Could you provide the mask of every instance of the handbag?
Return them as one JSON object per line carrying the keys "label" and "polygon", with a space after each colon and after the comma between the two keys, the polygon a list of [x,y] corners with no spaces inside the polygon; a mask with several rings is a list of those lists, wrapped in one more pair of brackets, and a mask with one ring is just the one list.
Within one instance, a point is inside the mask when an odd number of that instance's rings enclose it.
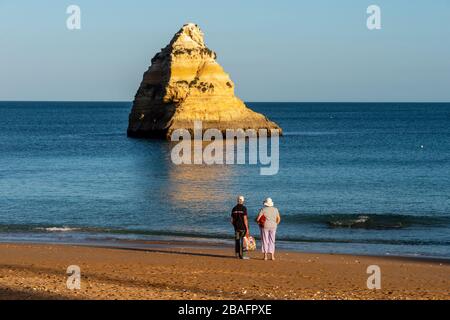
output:
{"label": "handbag", "polygon": [[264,228],[264,225],[266,221],[266,218],[264,214],[262,214],[260,218],[257,222],[260,227],[263,228]]}

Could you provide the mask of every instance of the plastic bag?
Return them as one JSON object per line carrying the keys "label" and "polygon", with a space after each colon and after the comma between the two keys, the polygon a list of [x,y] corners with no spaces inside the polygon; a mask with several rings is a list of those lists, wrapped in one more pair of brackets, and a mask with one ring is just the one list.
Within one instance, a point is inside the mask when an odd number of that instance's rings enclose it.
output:
{"label": "plastic bag", "polygon": [[243,246],[245,251],[254,251],[256,248],[256,243],[255,239],[251,236],[247,236],[249,237],[244,237],[243,242]]}

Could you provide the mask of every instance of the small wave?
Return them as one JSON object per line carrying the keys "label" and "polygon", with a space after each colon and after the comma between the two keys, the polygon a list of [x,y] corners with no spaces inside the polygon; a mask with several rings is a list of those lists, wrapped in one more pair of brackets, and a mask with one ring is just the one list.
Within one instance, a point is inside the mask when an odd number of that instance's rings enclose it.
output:
{"label": "small wave", "polygon": [[0,233],[35,233],[58,232],[75,232],[73,231],[82,232],[91,230],[95,232],[96,228],[83,228],[79,227],[59,226],[51,225],[31,224],[0,224]]}
{"label": "small wave", "polygon": [[450,225],[450,216],[439,216],[423,215],[419,216],[413,215],[389,214],[295,214],[293,215],[286,215],[284,218],[287,222],[295,224],[305,224],[312,223],[325,225],[331,228],[349,228],[372,229],[399,229],[411,227],[445,227]]}
{"label": "small wave", "polygon": [[41,230],[49,232],[68,232],[81,230],[79,228],[61,227],[48,227],[44,228],[40,227],[42,228],[36,228],[37,230]]}
{"label": "small wave", "polygon": [[125,134],[122,132],[101,132],[97,133],[87,133],[67,134],[63,134],[59,135],[59,138],[63,138],[65,139],[70,138],[68,139],[75,138],[85,137],[94,136],[114,137],[116,136],[122,136]]}
{"label": "small wave", "polygon": [[326,132],[316,131],[318,132],[310,131],[301,132],[299,131],[293,131],[291,132],[284,132],[283,135],[286,136],[315,136],[332,135],[336,135],[339,133],[337,132]]}
{"label": "small wave", "polygon": [[119,131],[117,132],[109,132],[93,133],[84,134],[87,136],[103,136],[107,137],[118,136],[123,136],[127,134],[123,132],[125,131]]}
{"label": "small wave", "polygon": [[404,218],[403,220],[399,219],[392,218],[386,219],[377,219],[378,217],[372,217],[365,215],[361,215],[354,218],[340,218],[332,219],[326,223],[331,227],[336,228],[352,228],[375,229],[394,229],[403,228],[408,226],[408,222]]}

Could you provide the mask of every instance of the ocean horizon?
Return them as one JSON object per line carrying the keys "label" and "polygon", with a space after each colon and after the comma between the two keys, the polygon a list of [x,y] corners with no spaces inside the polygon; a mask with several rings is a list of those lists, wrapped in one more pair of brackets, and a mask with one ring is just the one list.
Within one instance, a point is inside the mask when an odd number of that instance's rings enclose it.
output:
{"label": "ocean horizon", "polygon": [[131,102],[68,101],[1,101],[0,109],[0,242],[84,243],[94,241],[108,242],[165,239],[181,239],[229,244],[234,237],[229,218],[237,194],[245,195],[251,221],[250,232],[258,238],[257,224],[253,222],[264,198],[272,197],[283,218],[276,237],[280,248],[310,252],[450,258],[450,103],[431,102],[397,103],[360,102],[247,102],[249,107],[266,115],[282,127],[285,133],[280,139],[280,167],[277,175],[269,177],[259,175],[259,165],[174,165],[170,158],[170,142],[129,138],[126,134]]}

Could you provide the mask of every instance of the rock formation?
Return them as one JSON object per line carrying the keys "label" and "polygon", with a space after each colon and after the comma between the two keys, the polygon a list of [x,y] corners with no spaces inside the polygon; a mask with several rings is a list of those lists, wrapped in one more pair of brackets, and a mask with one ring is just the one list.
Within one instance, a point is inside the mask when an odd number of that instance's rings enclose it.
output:
{"label": "rock formation", "polygon": [[242,101],[234,95],[234,85],[229,76],[216,61],[216,54],[205,46],[202,32],[197,25],[189,23],[183,26],[175,35],[168,45],[155,55],[148,70],[144,74],[143,79],[137,92],[129,118],[128,136],[137,137],[146,137],[169,138],[174,129],[184,128],[192,131],[196,120],[202,121],[203,130],[210,128],[215,128],[220,130],[224,133],[226,129],[280,129],[278,125],[270,121],[263,115],[255,112],[246,107]]}

